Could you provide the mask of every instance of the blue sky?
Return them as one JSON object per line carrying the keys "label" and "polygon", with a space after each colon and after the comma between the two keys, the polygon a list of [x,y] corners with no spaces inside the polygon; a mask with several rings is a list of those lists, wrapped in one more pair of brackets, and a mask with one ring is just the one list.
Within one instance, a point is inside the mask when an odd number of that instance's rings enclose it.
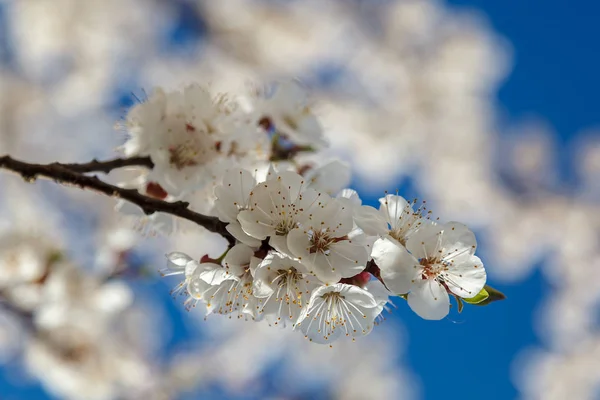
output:
{"label": "blue sky", "polygon": [[[600,69],[599,25],[596,20],[600,12],[600,3],[589,1],[572,2],[553,0],[541,2],[481,0],[450,0],[450,4],[475,8],[484,13],[495,31],[510,41],[514,52],[514,69],[498,91],[497,100],[506,124],[511,124],[532,116],[542,117],[553,127],[561,148],[573,141],[582,129],[600,126],[599,102],[600,80],[596,77]],[[446,320],[432,328],[431,324],[416,317],[403,307],[397,311],[405,323],[410,337],[408,352],[410,366],[421,377],[424,399],[460,398],[466,400],[486,398],[501,400],[515,398],[517,393],[510,380],[511,361],[519,351],[531,345],[541,345],[533,332],[532,315],[541,298],[547,295],[550,289],[537,269],[527,280],[516,285],[496,285],[507,294],[508,300],[483,309],[467,308],[457,322]],[[558,154],[563,183],[569,185],[572,178],[572,155],[564,151]]]}

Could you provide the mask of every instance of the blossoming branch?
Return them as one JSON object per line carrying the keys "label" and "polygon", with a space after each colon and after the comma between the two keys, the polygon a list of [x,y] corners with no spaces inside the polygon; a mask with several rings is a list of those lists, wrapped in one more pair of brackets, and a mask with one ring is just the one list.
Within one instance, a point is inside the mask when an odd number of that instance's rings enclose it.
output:
{"label": "blossoming branch", "polygon": [[[424,319],[441,320],[449,314],[453,297],[459,313],[466,304],[484,305],[505,296],[486,285],[486,273],[482,260],[475,255],[477,244],[474,234],[463,223],[434,221],[424,205],[420,207],[397,194],[385,194],[380,200],[379,208],[363,205],[358,193],[347,187],[351,179],[351,166],[337,160],[323,161],[319,151],[326,146],[321,125],[303,88],[295,82],[282,82],[241,96],[213,95],[208,88],[194,84],[174,93],[158,90],[130,110],[121,126],[130,135],[120,150],[121,157],[104,162],[95,160],[81,164],[37,164],[20,161],[7,156],[0,157],[0,167],[18,173],[29,182],[41,177],[119,198],[117,209],[125,213],[138,215],[155,231],[168,234],[179,228],[174,217],[188,220],[227,239],[229,246],[220,257],[195,259],[182,252],[170,252],[162,275],[182,275],[182,280],[173,292],[185,295],[188,309],[203,303],[207,314],[221,314],[295,329],[312,342],[329,343],[343,336],[354,338],[368,334],[382,317],[395,295],[404,299],[412,310]],[[88,173],[107,173],[118,168],[133,168],[133,176],[114,186]]]}

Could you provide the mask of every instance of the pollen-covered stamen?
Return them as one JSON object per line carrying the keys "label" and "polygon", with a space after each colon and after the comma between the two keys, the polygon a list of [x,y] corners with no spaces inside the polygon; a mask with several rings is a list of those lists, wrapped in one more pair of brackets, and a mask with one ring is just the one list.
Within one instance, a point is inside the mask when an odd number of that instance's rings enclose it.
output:
{"label": "pollen-covered stamen", "polygon": [[345,298],[340,292],[326,292],[321,297],[323,301],[320,306],[316,309],[313,317],[309,323],[308,330],[313,323],[317,323],[317,331],[326,341],[331,337],[338,326],[345,326],[347,319],[347,309],[341,306]]}
{"label": "pollen-covered stamen", "polygon": [[463,288],[451,278],[451,274],[448,273],[452,267],[451,262],[435,258],[425,259],[425,258],[418,261],[424,268],[421,274],[421,278],[424,280],[429,279],[434,279],[439,283],[450,293],[450,286],[452,287]]}
{"label": "pollen-covered stamen", "polygon": [[277,276],[274,282],[276,284],[280,287],[288,287],[286,288],[294,287],[299,280],[302,279],[302,275],[294,268],[292,267],[287,270],[283,270],[281,269],[277,271]]}
{"label": "pollen-covered stamen", "polygon": [[[416,230],[422,225],[423,219],[423,213],[426,209],[423,201],[423,205],[416,210],[413,210],[412,205],[416,203],[410,203],[402,209],[396,208],[395,213],[392,218],[392,221],[388,222],[390,236],[392,237],[405,246],[410,232]],[[388,205],[387,200],[384,204]]]}
{"label": "pollen-covered stamen", "polygon": [[278,236],[283,236],[287,235],[290,231],[296,227],[296,221],[292,218],[287,218],[283,217],[285,218],[280,219],[277,224],[275,228],[275,234]]}
{"label": "pollen-covered stamen", "polygon": [[232,284],[228,291],[224,309],[220,309],[218,313],[226,314],[230,314],[234,312],[239,311],[238,319],[242,317],[241,312],[248,307],[249,303],[253,296],[252,277],[249,268],[246,268],[244,274]]}
{"label": "pollen-covered stamen", "polygon": [[[290,319],[294,319],[294,317],[304,305],[303,298],[303,292],[306,288],[306,285],[302,284],[302,274],[297,271],[294,267],[291,267],[286,270],[280,269],[277,271],[277,275],[272,282],[278,289],[266,300],[269,301],[272,297],[274,301],[279,302],[279,309],[277,315],[282,316],[286,315],[283,311],[284,304],[287,305],[287,315]],[[273,323],[277,325],[278,321]]]}
{"label": "pollen-covered stamen", "polygon": [[197,158],[199,151],[198,149],[188,143],[175,146],[170,146],[168,150],[170,155],[169,162],[176,168],[180,170],[186,167],[195,166],[199,164]]}
{"label": "pollen-covered stamen", "polygon": [[421,275],[422,279],[430,279],[443,280],[442,273],[448,270],[448,266],[442,261],[436,258],[423,258],[418,261],[423,266],[423,270]]}
{"label": "pollen-covered stamen", "polygon": [[189,167],[206,164],[213,160],[219,153],[221,145],[209,136],[213,125],[207,124],[205,129],[201,129],[195,125],[186,122],[184,131],[179,131],[180,127],[167,130],[174,135],[174,143],[168,147],[169,157],[169,163],[179,170]]}
{"label": "pollen-covered stamen", "polygon": [[317,253],[322,253],[328,255],[330,251],[329,249],[330,245],[336,242],[335,238],[330,237],[330,233],[329,230],[322,230],[318,231],[313,231],[309,232],[310,243],[311,245],[309,252],[312,254]]}

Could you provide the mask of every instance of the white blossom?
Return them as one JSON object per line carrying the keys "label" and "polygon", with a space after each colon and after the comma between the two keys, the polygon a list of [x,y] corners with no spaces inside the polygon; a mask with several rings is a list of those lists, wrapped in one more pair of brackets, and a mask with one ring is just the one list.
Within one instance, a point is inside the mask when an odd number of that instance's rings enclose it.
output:
{"label": "white blossom", "polygon": [[286,254],[290,254],[287,245],[287,234],[299,225],[301,221],[326,202],[329,197],[312,189],[306,189],[306,182],[303,177],[292,171],[284,171],[273,178],[257,185],[250,194],[250,206],[248,210],[244,210],[239,213],[238,218],[242,228],[246,234],[257,239],[263,240],[270,236],[269,242],[275,249]]}
{"label": "white blossom", "polygon": [[477,295],[485,285],[486,273],[481,260],[475,255],[476,243],[474,235],[465,225],[455,222],[450,222],[442,225],[431,225],[424,227],[409,238],[405,248],[390,238],[379,239],[375,244],[372,255],[380,269],[382,277],[388,288],[397,294],[408,294],[408,306],[423,318],[436,320],[444,318],[449,312],[449,293],[464,298],[471,298]]}
{"label": "white blossom", "polygon": [[243,244],[238,244],[229,250],[223,261],[223,266],[215,263],[200,263],[188,284],[188,291],[192,299],[196,301],[203,301],[206,305],[208,314],[213,313],[235,315],[239,318],[250,316],[254,319],[257,315],[258,301],[253,294],[253,278],[252,271],[257,267],[259,260],[253,257],[253,249]]}
{"label": "white blossom", "polygon": [[230,154],[234,154],[237,143],[233,138],[239,136],[234,116],[237,106],[224,96],[212,97],[208,90],[199,85],[194,84],[186,87],[182,92],[165,92],[159,89],[152,94],[149,99],[135,106],[127,116],[126,126],[132,138],[124,146],[125,155],[149,155],[155,165],[150,175],[150,180],[158,182],[169,193],[175,195],[187,192],[208,183],[226,170],[226,160]]}
{"label": "white blossom", "polygon": [[260,240],[247,235],[242,229],[237,217],[240,212],[249,208],[250,195],[256,184],[256,180],[251,173],[243,169],[234,168],[227,171],[224,176],[222,184],[215,188],[215,197],[216,195],[215,208],[218,216],[221,221],[228,223],[227,230],[238,240],[250,246],[256,246],[260,245]]}
{"label": "white blossom", "polygon": [[292,81],[286,81],[276,84],[269,95],[263,94],[255,100],[255,112],[259,119],[268,119],[268,124],[272,124],[276,132],[284,135],[295,144],[300,145],[319,147],[324,147],[327,143],[324,138],[321,124],[313,113],[311,107],[306,91],[297,83]]}
{"label": "white blossom", "polygon": [[339,338],[342,334],[353,337],[367,335],[373,328],[374,320],[381,311],[379,304],[373,295],[365,290],[353,285],[341,284],[335,284],[319,287],[313,291],[308,306],[303,311],[298,320],[296,327],[311,341],[318,343],[329,343]]}
{"label": "white blossom", "polygon": [[320,285],[319,281],[313,276],[309,274],[305,266],[297,260],[285,256],[275,252],[270,252],[258,266],[254,274],[254,294],[262,304],[259,313],[264,314],[265,319],[274,325],[286,326],[289,322],[294,326],[301,312],[306,307],[312,291]]}
{"label": "white blossom", "polygon": [[345,207],[343,203],[335,199],[329,199],[312,213],[302,222],[302,226],[294,229],[289,232],[287,245],[291,253],[307,265],[311,273],[315,274],[324,283],[336,283],[342,278],[347,278],[355,275],[364,270],[369,255],[366,247],[361,240],[354,241],[347,236],[353,230],[352,209]]}
{"label": "white blossom", "polygon": [[351,180],[351,169],[349,164],[338,160],[334,160],[315,168],[310,168],[307,172],[303,174],[308,182],[308,187],[333,196],[349,185]]}
{"label": "white blossom", "polygon": [[396,195],[388,195],[379,199],[380,207],[378,210],[369,206],[364,206],[357,208],[355,221],[358,226],[369,235],[389,235],[404,246],[409,237],[425,224],[434,223],[422,215],[422,209],[414,210],[411,203],[407,202],[403,197]]}

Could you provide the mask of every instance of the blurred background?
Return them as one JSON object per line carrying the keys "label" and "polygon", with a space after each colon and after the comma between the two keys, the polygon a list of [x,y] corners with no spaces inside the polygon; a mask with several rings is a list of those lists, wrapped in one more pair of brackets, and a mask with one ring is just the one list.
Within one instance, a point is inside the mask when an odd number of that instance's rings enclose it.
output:
{"label": "blurred background", "polygon": [[598,17],[600,6],[591,0],[532,2],[469,0],[0,0],[0,152],[33,162],[109,159],[126,137],[112,127],[131,105],[157,85],[175,90],[190,82],[209,82],[217,90],[236,90],[276,79],[298,78],[311,88],[331,146],[328,152],[351,162],[355,173],[354,186],[368,204],[375,204],[385,189],[412,198],[426,199],[435,216],[467,223],[476,233],[490,283],[509,297],[488,307],[468,307],[440,322],[423,321],[401,303],[371,335],[354,343],[336,343],[333,349],[307,343],[300,335],[249,322],[213,317],[204,322],[202,310],[185,311],[168,293],[178,280],[158,278],[157,270],[164,266],[164,253],[177,249],[196,257],[218,254],[219,239],[193,229],[165,238],[148,231],[142,222],[123,219],[114,210],[114,200],[44,182],[31,185],[0,172],[0,362],[0,399],[454,399],[600,399],[600,116],[598,109],[600,58]]}

